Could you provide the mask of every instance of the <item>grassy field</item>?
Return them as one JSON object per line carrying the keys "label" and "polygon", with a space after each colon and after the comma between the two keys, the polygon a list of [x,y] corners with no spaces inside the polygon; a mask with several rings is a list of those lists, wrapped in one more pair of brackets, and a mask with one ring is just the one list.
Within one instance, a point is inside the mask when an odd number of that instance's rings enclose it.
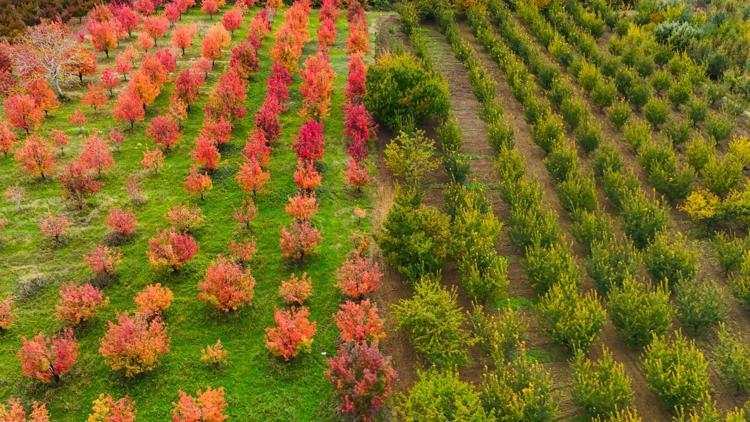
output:
{"label": "grassy field", "polygon": [[[271,180],[256,201],[258,214],[250,233],[232,220],[232,209],[242,202],[243,193],[234,180],[245,139],[254,124],[254,116],[265,94],[273,35],[264,40],[259,54],[261,69],[248,85],[247,117],[235,124],[232,141],[221,148],[222,166],[213,176],[214,187],[202,202],[188,196],[182,186],[191,163],[190,152],[203,120],[203,101],[228,64],[229,49],[211,73],[200,100],[185,120],[179,145],[167,154],[165,168],[156,176],[143,175],[142,186],[148,200],[143,207],[130,203],[123,185],[129,175],[141,172],[142,151],[152,148],[144,133],[150,118],[166,112],[171,86],[167,86],[147,112],[146,120],[127,133],[122,149],[114,154],[116,164],[104,179],[105,186],[81,212],[65,201],[59,183],[34,181],[21,173],[12,159],[0,159],[0,188],[18,185],[26,194],[20,210],[6,200],[0,201],[0,215],[10,220],[10,225],[0,233],[0,297],[15,294],[16,320],[11,330],[0,336],[0,400],[18,396],[25,402],[33,400],[45,401],[54,420],[81,420],[89,413],[91,401],[101,393],[130,396],[136,403],[139,420],[167,420],[179,389],[192,393],[207,386],[225,388],[229,415],[240,420],[322,420],[336,417],[331,386],[323,377],[326,357],[335,353],[338,332],[331,319],[341,297],[333,285],[336,269],[351,248],[349,240],[351,230],[370,230],[366,222],[359,224],[352,211],[355,206],[370,209],[371,194],[353,194],[342,182],[347,159],[342,120],[347,68],[346,48],[347,23],[343,12],[337,23],[336,45],[331,48],[331,62],[337,74],[330,116],[325,121],[326,146],[322,184],[318,192],[320,208],[313,221],[322,231],[323,241],[318,253],[298,269],[282,260],[279,247],[279,228],[291,221],[283,211],[287,197],[297,191],[292,178],[296,161],[291,145],[304,121],[298,114],[301,102],[298,76],[290,89],[289,109],[282,117],[282,135],[272,154],[270,166]],[[23,337],[30,337],[41,331],[50,335],[62,327],[53,314],[61,282],[88,282],[92,276],[83,263],[82,255],[106,239],[107,229],[103,223],[108,210],[115,206],[133,209],[140,224],[133,239],[118,247],[124,255],[117,279],[104,290],[111,302],[95,320],[75,331],[80,344],[80,359],[59,385],[45,385],[23,377],[16,353]],[[122,311],[134,309],[133,296],[147,284],[159,282],[173,290],[175,298],[165,318],[171,340],[169,352],[153,372],[128,380],[112,372],[98,352],[98,343],[107,326],[106,322]],[[318,327],[311,353],[285,364],[273,359],[264,347],[264,329],[273,325],[273,309],[281,304],[276,294],[279,282],[293,272],[307,271],[314,283],[314,294],[308,308]],[[227,317],[197,300],[197,285],[207,265],[217,254],[226,253],[229,241],[255,236],[259,250],[251,265],[256,282],[253,305]],[[167,224],[163,215],[173,206],[187,201],[202,208],[206,221],[195,233],[201,252],[178,274],[155,272],[146,262],[147,240]],[[127,127],[111,118],[112,99],[106,108],[97,112],[85,109],[89,121],[81,137],[65,118],[79,106],[77,98],[84,91],[78,87],[69,100],[44,121],[40,133],[62,128],[72,139],[61,162],[75,157],[86,135],[99,131],[106,135],[114,126],[123,132]],[[62,245],[53,245],[42,237],[37,224],[47,212],[64,214],[74,222]],[[228,367],[214,370],[200,361],[200,349],[220,339],[230,354]],[[177,58],[180,69],[199,57],[201,36],[212,22],[197,10],[190,11],[180,23],[198,23],[202,27],[186,57]],[[310,41],[305,47],[302,59],[316,51],[317,9],[310,15]],[[247,36],[248,23],[259,10],[253,9],[246,15],[243,27],[233,35],[233,45]],[[283,19],[283,11],[275,15],[274,32]],[[114,61],[100,56],[100,70]],[[169,42],[167,37],[157,40],[160,47]]]}

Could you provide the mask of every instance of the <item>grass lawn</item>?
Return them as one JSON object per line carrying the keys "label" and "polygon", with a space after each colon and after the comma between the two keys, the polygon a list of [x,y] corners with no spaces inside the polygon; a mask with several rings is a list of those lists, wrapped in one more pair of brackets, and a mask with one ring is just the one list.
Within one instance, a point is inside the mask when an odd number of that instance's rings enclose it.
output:
{"label": "grass lawn", "polygon": [[[335,354],[338,332],[331,318],[341,298],[334,286],[335,270],[351,249],[349,240],[352,230],[369,230],[368,223],[359,224],[352,211],[355,206],[370,209],[371,193],[355,195],[343,184],[347,158],[343,133],[343,106],[347,72],[347,25],[344,10],[337,23],[336,45],[331,48],[331,61],[337,74],[330,115],[325,121],[326,145],[322,184],[317,193],[321,208],[312,220],[324,237],[317,254],[298,268],[285,262],[280,255],[279,228],[292,220],[283,212],[287,198],[297,190],[292,178],[296,160],[291,146],[304,119],[297,114],[301,104],[298,75],[290,89],[289,109],[282,117],[282,137],[273,150],[270,166],[271,180],[256,201],[258,214],[250,233],[232,219],[232,210],[242,202],[243,193],[234,180],[244,144],[264,95],[271,64],[269,53],[274,34],[284,17],[280,11],[274,19],[274,30],[259,51],[261,69],[248,85],[247,117],[235,123],[232,141],[221,148],[222,165],[213,175],[214,187],[202,202],[185,194],[183,182],[191,163],[190,153],[203,121],[203,101],[228,64],[229,48],[211,73],[200,100],[185,120],[179,145],[166,155],[166,167],[155,177],[143,173],[142,186],[148,200],[142,207],[130,203],[123,185],[129,174],[141,173],[142,152],[152,147],[144,132],[150,119],[167,111],[171,86],[167,86],[135,129],[125,133],[127,125],[114,121],[111,114],[112,99],[104,110],[96,112],[83,108],[89,120],[81,137],[65,118],[78,107],[79,89],[45,120],[38,134],[61,128],[72,138],[62,162],[76,156],[85,135],[99,131],[106,135],[115,126],[127,136],[121,150],[113,154],[117,163],[104,179],[105,186],[81,212],[65,201],[58,182],[40,182],[22,174],[13,159],[0,159],[0,190],[17,185],[27,193],[20,210],[6,200],[0,200],[0,215],[10,220],[10,225],[0,233],[0,297],[15,294],[16,321],[9,331],[0,335],[0,400],[16,397],[46,402],[53,420],[80,421],[89,413],[91,401],[101,393],[130,396],[136,403],[139,420],[167,420],[179,389],[192,394],[199,388],[224,386],[230,416],[240,420],[323,420],[336,418],[331,386],[324,377],[327,356]],[[50,335],[61,328],[54,311],[61,282],[89,282],[92,276],[81,257],[106,238],[107,228],[102,224],[110,207],[132,208],[140,222],[134,239],[118,247],[124,255],[118,278],[104,290],[111,302],[95,320],[76,330],[81,352],[77,363],[58,386],[42,384],[24,377],[16,354],[23,337],[30,337],[41,331]],[[133,296],[146,285],[159,282],[169,287],[176,295],[166,317],[171,349],[154,371],[129,380],[111,371],[98,352],[98,343],[110,321],[120,312],[134,309]],[[312,352],[286,364],[271,357],[264,347],[264,329],[273,325],[273,308],[282,305],[276,294],[279,282],[291,273],[306,271],[314,282],[314,293],[309,305],[311,317],[318,325]],[[197,284],[210,261],[227,250],[229,241],[255,236],[259,250],[251,265],[256,284],[253,305],[227,317],[197,299]],[[187,202],[201,206],[206,221],[194,234],[201,250],[179,274],[155,272],[146,259],[147,240],[167,224],[164,215],[172,206]],[[55,246],[43,238],[37,225],[47,212],[66,215],[74,222],[63,244]],[[201,37],[210,23],[218,23],[194,8],[181,21],[203,24],[186,56],[178,59],[180,69],[199,57]],[[220,338],[229,353],[229,366],[214,370],[200,361],[201,349]],[[316,9],[310,14],[310,41],[305,47],[302,60],[316,51],[318,22]],[[259,10],[254,8],[246,15],[244,26],[233,35],[233,45],[246,38],[248,23]],[[100,55],[100,70],[114,62]],[[169,42],[167,37],[157,40],[160,48]]]}

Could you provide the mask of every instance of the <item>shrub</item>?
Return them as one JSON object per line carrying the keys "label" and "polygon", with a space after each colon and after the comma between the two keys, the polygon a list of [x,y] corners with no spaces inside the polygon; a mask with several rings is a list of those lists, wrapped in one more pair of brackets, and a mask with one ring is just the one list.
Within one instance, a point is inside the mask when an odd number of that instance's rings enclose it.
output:
{"label": "shrub", "polygon": [[544,151],[548,153],[554,149],[554,147],[562,143],[564,136],[564,126],[562,121],[557,117],[550,116],[550,117],[535,123],[532,127],[532,135],[535,143],[541,147]]}
{"label": "shrub", "polygon": [[4,331],[9,329],[14,320],[13,309],[13,300],[11,295],[0,301],[0,334]]}
{"label": "shrub", "polygon": [[717,342],[713,349],[713,360],[719,372],[725,380],[732,384],[740,391],[747,391],[750,387],[750,348],[745,340],[736,332],[731,331],[723,324],[721,324],[717,334]]}
{"label": "shrub", "polygon": [[594,422],[641,422],[643,421],[634,408],[631,407],[623,409],[619,409],[609,415],[602,417],[597,417],[591,420]]}
{"label": "shrub", "polygon": [[669,111],[669,107],[663,100],[653,97],[643,106],[643,113],[648,122],[654,127],[658,127],[667,121]]}
{"label": "shrub", "polygon": [[126,311],[117,316],[117,323],[108,322],[108,330],[100,340],[99,352],[104,358],[107,364],[115,371],[122,371],[127,378],[152,370],[159,365],[159,357],[169,351],[169,339],[164,326],[159,317],[148,321],[141,315],[130,316]]}
{"label": "shrub", "polygon": [[198,206],[192,206],[187,203],[180,205],[175,205],[165,214],[165,218],[171,227],[177,230],[184,231],[190,231],[194,230],[202,224],[204,220],[202,209]]}
{"label": "shrub", "polygon": [[654,281],[658,282],[665,280],[673,287],[680,282],[694,280],[698,272],[698,256],[692,245],[685,236],[679,233],[670,238],[668,234],[663,233],[656,236],[654,242],[646,249],[644,259],[646,266]]}
{"label": "shrub", "polygon": [[643,145],[651,144],[651,129],[648,124],[640,120],[632,122],[625,127],[623,134],[624,138],[633,149],[638,150]]}
{"label": "shrub", "polygon": [[277,326],[270,328],[266,328],[266,336],[265,343],[266,347],[274,356],[283,358],[285,362],[303,352],[310,352],[317,324],[309,321],[309,310],[305,307],[300,307],[287,310],[279,309],[275,309],[274,314],[274,319]]}
{"label": "shrub", "polygon": [[546,293],[553,284],[560,282],[577,286],[581,284],[581,276],[574,257],[568,248],[558,243],[552,246],[546,247],[539,245],[532,245],[525,250],[525,257],[523,265],[531,284],[539,295]]}
{"label": "shrub", "polygon": [[438,164],[434,157],[435,153],[434,141],[426,137],[423,131],[419,130],[413,134],[409,134],[402,132],[388,143],[385,152],[385,163],[395,176],[404,181],[407,186],[415,188],[420,185],[423,179],[428,173],[437,168]]}
{"label": "shrub", "polygon": [[439,270],[450,251],[450,242],[449,217],[434,208],[418,206],[415,202],[414,194],[400,192],[397,197],[383,224],[382,232],[376,239],[388,264],[412,282],[424,275]]}
{"label": "shrub", "polygon": [[596,338],[606,320],[606,313],[600,304],[595,292],[581,297],[576,290],[576,284],[563,282],[554,283],[539,303],[539,312],[545,320],[545,324],[553,339],[567,347],[572,351],[586,351]]}
{"label": "shrub", "polygon": [[727,313],[726,305],[720,289],[716,283],[712,281],[699,281],[692,279],[686,279],[681,281],[675,286],[676,294],[676,310],[677,316],[681,323],[694,332],[699,332],[711,327],[715,326],[726,319]]}
{"label": "shrub", "polygon": [[106,224],[112,231],[114,233],[118,235],[128,237],[132,236],[137,225],[136,219],[133,213],[128,211],[117,208],[111,208],[106,220]]}
{"label": "shrub", "polygon": [[745,252],[748,248],[748,239],[746,238],[732,236],[720,231],[717,231],[713,240],[713,246],[716,251],[719,263],[725,274],[739,270],[745,258]]}
{"label": "shrub", "polygon": [[362,420],[372,420],[391,394],[392,386],[396,379],[396,373],[391,364],[390,359],[383,356],[377,346],[359,343],[341,345],[337,354],[334,358],[328,359],[328,369],[325,374],[326,378],[333,384],[336,395],[340,403],[339,411],[344,414],[362,418]]}
{"label": "shrub", "polygon": [[738,188],[743,178],[743,164],[739,160],[727,155],[721,160],[711,157],[703,168],[702,172],[703,180],[703,186],[716,195],[723,198],[733,190]]}
{"label": "shrub", "polygon": [[424,420],[483,420],[487,418],[482,406],[479,394],[472,385],[461,381],[457,371],[441,371],[433,369],[425,372],[418,372],[419,379],[406,396],[402,396],[396,405],[396,411],[401,420],[412,422]]}
{"label": "shrub", "polygon": [[503,147],[512,149],[514,145],[514,129],[503,120],[505,119],[496,119],[488,122],[487,127],[489,141],[493,148],[497,151],[501,150]]}
{"label": "shrub", "polygon": [[579,405],[591,416],[604,416],[612,413],[619,409],[628,407],[631,403],[634,395],[630,380],[625,371],[623,364],[617,362],[606,348],[602,347],[602,357],[595,361],[585,358],[582,354],[578,354],[575,359],[574,372],[575,385],[573,391],[574,400]]}
{"label": "shrub", "polygon": [[676,82],[672,84],[668,91],[668,98],[676,108],[688,102],[692,96],[693,92],[693,87],[691,82],[688,77],[682,77]]}
{"label": "shrub", "polygon": [[671,326],[673,313],[671,304],[669,300],[669,289],[664,283],[652,291],[645,283],[637,281],[631,276],[623,277],[621,285],[613,287],[609,295],[607,304],[609,314],[615,327],[621,332],[627,343],[633,346],[640,347],[649,343],[654,335],[663,335]]}
{"label": "shrub", "polygon": [[677,407],[681,406],[687,407],[698,403],[707,390],[709,381],[708,366],[703,354],[696,346],[694,340],[688,340],[678,332],[672,339],[664,335],[656,336],[645,350],[643,361],[643,367],[645,376],[649,386],[666,405]]}
{"label": "shrub", "polygon": [[61,376],[70,370],[76,362],[78,356],[79,346],[70,328],[64,330],[62,335],[47,337],[40,333],[31,340],[22,337],[22,346],[18,353],[23,373],[26,377],[35,378],[44,383],[48,383],[52,380],[57,384],[60,380]]}
{"label": "shrub", "polygon": [[479,345],[497,365],[510,359],[522,351],[526,337],[527,326],[519,312],[509,308],[504,309],[496,313],[488,314],[484,312],[483,306],[478,304],[473,306],[469,319],[473,332]]}
{"label": "shrub", "polygon": [[[172,403],[173,409],[172,418],[173,422],[222,422],[229,418],[224,414],[227,404],[224,398],[224,388],[214,389],[207,387],[206,391],[196,390],[196,397],[192,397],[181,390],[179,392],[179,399],[177,403]],[[203,2],[204,6],[207,3]]]}
{"label": "shrub", "polygon": [[707,140],[701,136],[698,135],[686,144],[685,154],[686,160],[690,166],[694,168],[697,171],[701,171],[709,162],[714,156],[715,143],[711,140]]}
{"label": "shrub", "polygon": [[87,422],[135,422],[136,418],[135,415],[136,411],[134,402],[130,398],[126,396],[116,400],[110,394],[101,394],[92,402],[92,413],[87,417]]}
{"label": "shrub", "polygon": [[591,99],[594,104],[601,109],[603,109],[612,105],[614,101],[617,94],[617,90],[615,85],[600,80],[594,87],[591,93]]}
{"label": "shrub", "polygon": [[409,122],[419,123],[432,116],[441,117],[446,116],[449,108],[449,98],[447,84],[425,68],[414,56],[403,54],[383,54],[377,62],[369,66],[367,71],[365,103],[368,110],[372,113],[374,118],[394,130],[402,128]]}
{"label": "shrub", "polygon": [[469,359],[467,347],[471,342],[469,334],[463,327],[466,320],[465,316],[457,303],[457,294],[455,290],[448,290],[441,287],[437,281],[431,278],[424,278],[414,286],[416,287],[412,299],[404,299],[394,305],[393,312],[399,329],[406,332],[414,345],[416,351],[420,353],[432,364],[438,367],[447,367],[464,365]]}
{"label": "shrub", "polygon": [[610,121],[613,125],[619,129],[623,127],[630,117],[631,113],[631,108],[623,99],[619,99],[615,101],[608,111],[608,117]]}
{"label": "shrub", "polygon": [[567,124],[573,129],[577,129],[581,123],[587,119],[587,107],[583,100],[579,98],[569,98],[564,99],[560,107],[561,113]]}
{"label": "shrub", "polygon": [[729,138],[732,131],[732,123],[723,113],[709,112],[707,121],[705,123],[706,130],[715,141],[720,142]]}
{"label": "shrub", "polygon": [[254,292],[255,280],[248,270],[243,269],[241,265],[219,255],[207,268],[204,279],[198,283],[198,297],[202,302],[211,304],[220,311],[227,313],[236,311],[240,308],[252,302]]}
{"label": "shrub", "polygon": [[593,212],[585,211],[580,211],[572,214],[573,224],[571,228],[571,233],[578,243],[583,247],[586,254],[590,256],[592,245],[597,241],[602,241],[612,236],[613,230],[611,219],[602,211],[598,210]]}
{"label": "shrub", "polygon": [[205,348],[201,350],[201,361],[212,365],[219,366],[225,366],[228,362],[228,356],[229,352],[224,349],[220,338],[215,344],[206,346]]}
{"label": "shrub", "polygon": [[705,120],[707,114],[708,104],[705,102],[706,101],[696,97],[694,97],[688,104],[687,108],[686,113],[691,122],[695,125]]}
{"label": "shrub", "polygon": [[670,88],[672,81],[672,77],[670,73],[666,70],[659,70],[654,73],[651,78],[651,84],[654,89],[659,93],[666,92]]}
{"label": "shrub", "polygon": [[618,239],[613,236],[609,236],[599,240],[594,241],[591,246],[591,252],[587,267],[587,271],[594,282],[597,288],[606,297],[612,288],[620,286],[624,280],[630,276],[638,274],[641,262],[641,256],[635,249],[633,243],[626,239]]}
{"label": "shrub", "polygon": [[84,261],[94,274],[106,276],[114,274],[122,258],[122,253],[103,245],[99,245],[84,256]]}
{"label": "shrub", "polygon": [[298,277],[293,273],[288,280],[283,280],[280,285],[278,293],[284,303],[288,305],[295,305],[300,306],[312,296],[312,290],[313,288],[311,278],[305,273],[303,273]]}
{"label": "shrub", "polygon": [[582,211],[594,211],[597,207],[597,196],[593,180],[588,177],[579,174],[569,178],[558,185],[557,189],[561,204],[565,210],[572,213]]}
{"label": "shrub", "polygon": [[529,208],[523,208],[517,207],[512,210],[508,220],[510,238],[519,249],[523,249],[532,245],[537,244],[544,246],[552,245],[559,237],[559,230],[557,220],[557,215],[552,211],[547,209]]}
{"label": "shrub", "polygon": [[78,286],[73,283],[69,283],[61,286],[59,293],[60,299],[55,307],[57,319],[70,326],[76,326],[91,319],[100,309],[109,304],[109,299],[103,296],[102,292],[89,284]]}
{"label": "shrub", "polygon": [[671,121],[664,129],[665,133],[674,146],[681,145],[689,140],[693,132],[693,126],[690,122],[682,121]]}
{"label": "shrub", "polygon": [[28,415],[20,401],[15,398],[11,398],[6,401],[6,404],[0,403],[0,417],[2,417],[8,422],[49,422],[50,420],[45,404],[34,401],[33,400],[31,410]]}
{"label": "shrub", "polygon": [[633,240],[635,246],[642,249],[652,242],[655,237],[666,228],[667,215],[664,207],[658,200],[654,201],[641,194],[635,193],[625,194],[622,203],[622,226],[623,230],[629,238]]}
{"label": "shrub", "polygon": [[173,299],[173,292],[167,287],[162,287],[160,283],[148,285],[143,289],[137,293],[134,300],[138,308],[137,312],[142,315],[148,320],[158,317],[163,318],[164,313],[170,306]]}
{"label": "shrub", "polygon": [[199,250],[199,246],[192,236],[186,233],[181,233],[171,229],[160,231],[157,236],[149,239],[149,249],[147,253],[150,264],[156,268],[167,267],[176,272],[185,265],[187,261],[191,260]]}
{"label": "shrub", "polygon": [[628,101],[632,104],[635,109],[641,110],[644,106],[650,100],[651,96],[651,92],[649,86],[645,84],[635,84],[629,88],[626,94]]}
{"label": "shrub", "polygon": [[545,166],[552,177],[558,183],[568,179],[571,175],[577,171],[578,163],[578,156],[574,148],[573,148],[568,145],[558,145],[553,148],[545,158],[544,161]]}
{"label": "shrub", "polygon": [[49,214],[39,223],[40,230],[45,237],[56,242],[60,242],[67,229],[71,224],[69,219],[64,216],[57,216]]}
{"label": "shrub", "polygon": [[601,79],[601,76],[596,66],[592,63],[584,62],[581,67],[578,73],[578,81],[580,85],[583,89],[587,91],[591,91]]}
{"label": "shrub", "polygon": [[585,152],[591,152],[597,149],[601,143],[603,137],[601,129],[598,124],[591,121],[585,121],[577,129],[575,133],[576,141]]}
{"label": "shrub", "polygon": [[485,409],[488,413],[498,415],[512,415],[513,420],[524,421],[553,421],[557,415],[559,397],[554,393],[552,376],[541,364],[533,362],[524,352],[507,362],[500,362],[494,372],[486,372],[483,376],[480,391],[480,398]]}
{"label": "shrub", "polygon": [[334,316],[335,322],[340,331],[340,337],[343,343],[356,342],[366,342],[369,344],[377,345],[379,340],[385,337],[383,330],[384,321],[379,317],[377,305],[369,300],[366,299],[360,302],[347,301],[340,305],[340,309]]}

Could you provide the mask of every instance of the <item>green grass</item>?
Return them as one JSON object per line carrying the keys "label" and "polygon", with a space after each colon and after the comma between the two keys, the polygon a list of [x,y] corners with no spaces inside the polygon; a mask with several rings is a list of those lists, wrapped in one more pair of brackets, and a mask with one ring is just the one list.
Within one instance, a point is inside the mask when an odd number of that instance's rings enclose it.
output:
{"label": "green grass", "polygon": [[[84,420],[90,409],[90,402],[101,393],[130,396],[136,403],[139,420],[167,420],[179,389],[192,393],[207,386],[225,387],[229,415],[240,420],[323,420],[336,418],[331,386],[324,377],[327,356],[335,354],[338,333],[331,317],[341,298],[333,285],[336,269],[351,248],[349,240],[351,230],[370,230],[367,222],[359,227],[352,211],[355,205],[370,210],[371,192],[356,196],[343,185],[343,172],[347,159],[342,120],[347,68],[345,48],[347,25],[344,12],[337,23],[337,42],[331,49],[331,61],[337,74],[330,116],[325,120],[326,146],[322,184],[318,192],[320,208],[313,221],[322,231],[323,241],[318,253],[298,268],[281,260],[278,229],[290,221],[283,209],[287,198],[297,190],[292,178],[296,160],[290,146],[304,120],[297,114],[301,104],[298,76],[290,89],[289,111],[282,116],[282,137],[273,150],[270,166],[271,180],[256,201],[258,213],[251,235],[231,219],[232,209],[242,202],[243,193],[234,180],[243,145],[264,95],[271,64],[269,56],[273,35],[264,41],[260,53],[261,70],[248,85],[247,117],[235,123],[232,141],[221,149],[222,167],[213,175],[214,187],[202,202],[188,196],[182,186],[191,163],[190,152],[203,120],[203,101],[228,63],[229,49],[210,76],[199,103],[192,110],[183,127],[180,143],[167,155],[165,168],[157,176],[144,176],[142,186],[149,201],[141,207],[130,204],[123,186],[129,174],[139,172],[143,150],[152,148],[144,133],[150,118],[167,111],[170,85],[148,109],[147,120],[128,133],[121,151],[115,154],[116,166],[104,177],[105,186],[81,212],[65,201],[59,183],[34,181],[21,173],[12,159],[0,159],[0,189],[19,184],[26,193],[23,209],[18,211],[8,202],[0,199],[0,214],[12,222],[0,235],[0,297],[18,292],[20,284],[35,280],[39,285],[26,300],[15,303],[16,321],[9,331],[0,335],[0,400],[16,397],[46,402],[53,420]],[[92,278],[81,257],[107,236],[103,221],[112,206],[133,208],[140,223],[135,238],[119,247],[124,256],[117,280],[104,290],[111,302],[92,323],[75,331],[81,347],[78,362],[58,386],[45,385],[23,377],[16,353],[23,337],[30,337],[41,331],[50,335],[62,327],[53,314],[61,282],[87,282]],[[112,372],[98,353],[98,343],[106,328],[106,322],[122,311],[134,309],[133,296],[146,285],[159,282],[173,290],[175,299],[165,318],[171,340],[170,351],[154,371],[130,380]],[[264,347],[264,328],[273,326],[273,309],[281,304],[276,294],[279,282],[294,271],[306,271],[312,278],[315,290],[309,305],[311,317],[318,325],[311,353],[284,364],[271,357]],[[228,242],[253,235],[259,250],[251,265],[256,284],[253,305],[227,317],[197,300],[197,284],[210,261],[219,253],[227,253]],[[207,220],[194,234],[201,248],[195,259],[177,274],[155,272],[146,262],[147,240],[167,224],[164,215],[170,207],[187,201],[200,205]],[[44,133],[53,128],[64,129],[72,138],[63,161],[75,157],[83,139],[65,118],[79,105],[74,99],[52,113],[38,132]],[[53,246],[41,236],[37,224],[48,211],[66,214],[74,223],[63,245]],[[228,368],[215,370],[200,362],[200,349],[219,339],[230,353]],[[111,119],[111,99],[107,109],[94,113],[87,109],[86,133],[108,133],[114,126],[124,132],[127,126]],[[305,47],[302,60],[317,50],[316,32],[319,25],[316,9],[310,16],[310,41]],[[179,58],[179,68],[199,56],[201,32],[184,58]],[[242,29],[234,33],[233,45],[247,36],[247,25],[258,9],[249,12]],[[210,24],[208,17],[193,9],[182,21]],[[284,18],[280,12],[275,18],[274,32]],[[158,44],[163,47],[169,41],[163,37]],[[99,63],[112,63],[101,55]]]}

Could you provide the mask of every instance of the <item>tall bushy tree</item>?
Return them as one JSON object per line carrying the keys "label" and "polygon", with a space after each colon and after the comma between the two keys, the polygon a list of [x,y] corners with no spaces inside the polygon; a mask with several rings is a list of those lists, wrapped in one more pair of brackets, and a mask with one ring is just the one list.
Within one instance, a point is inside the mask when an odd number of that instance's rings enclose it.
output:
{"label": "tall bushy tree", "polygon": [[7,97],[3,102],[3,106],[5,114],[9,122],[18,129],[24,130],[27,134],[31,131],[37,129],[44,117],[44,111],[37,103],[31,95],[27,94],[14,94]]}
{"label": "tall bushy tree", "polygon": [[53,173],[56,163],[54,153],[43,139],[37,136],[28,136],[21,148],[15,154],[14,159],[24,170],[28,174],[35,177],[39,177],[44,180]]}
{"label": "tall bushy tree", "polygon": [[62,375],[69,371],[75,363],[78,357],[79,346],[73,335],[72,330],[68,328],[60,335],[47,337],[40,333],[31,340],[22,337],[22,346],[18,353],[24,375],[31,378],[35,378],[42,382],[47,383],[51,381],[59,382]]}

